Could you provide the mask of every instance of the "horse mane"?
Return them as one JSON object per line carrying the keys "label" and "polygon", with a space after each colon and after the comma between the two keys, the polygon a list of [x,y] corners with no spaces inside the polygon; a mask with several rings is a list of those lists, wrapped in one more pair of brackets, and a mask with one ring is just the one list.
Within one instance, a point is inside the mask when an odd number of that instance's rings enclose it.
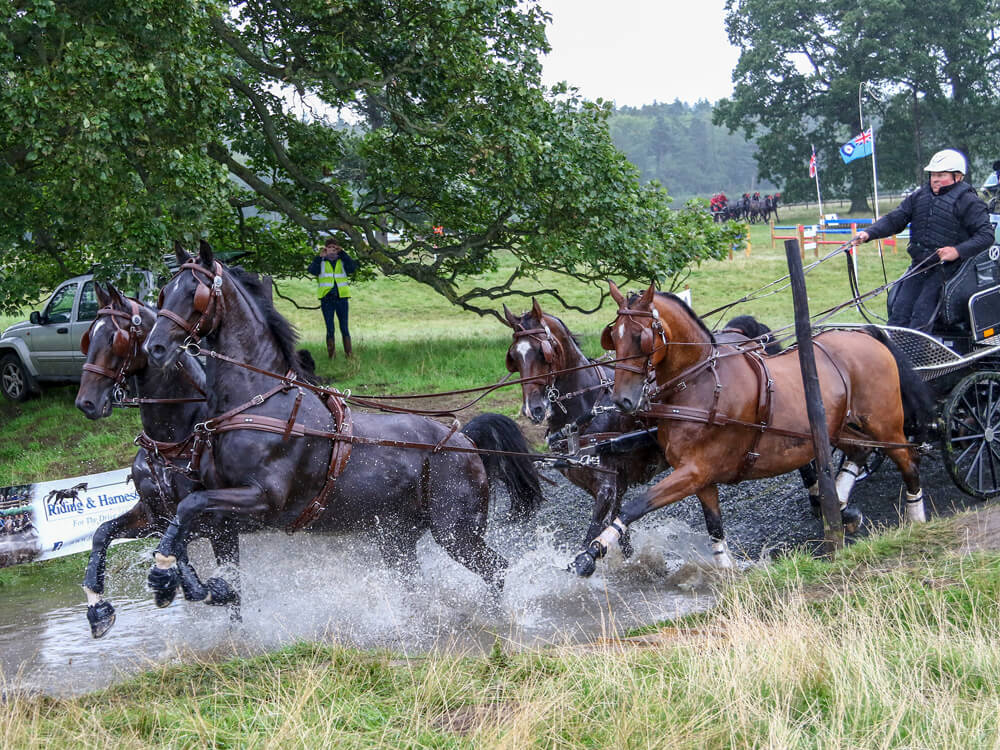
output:
{"label": "horse mane", "polygon": [[549,313],[545,313],[547,316],[552,318],[557,321],[572,342],[582,351],[579,338],[571,331],[561,319],[556,316]]}
{"label": "horse mane", "polygon": [[304,369],[297,350],[298,334],[294,326],[282,315],[275,308],[272,301],[265,292],[263,283],[254,275],[239,266],[229,266],[228,271],[243,288],[257,305],[264,317],[265,323],[272,335],[286,364],[298,377],[307,382],[315,384],[315,377]]}
{"label": "horse mane", "polygon": [[[702,320],[685,301],[675,294],[668,292],[655,291],[656,295],[662,298],[674,301],[680,305],[688,314],[697,325],[705,334],[713,344],[717,343],[714,335]],[[628,297],[627,303],[630,308],[641,296],[641,293],[634,293]]]}

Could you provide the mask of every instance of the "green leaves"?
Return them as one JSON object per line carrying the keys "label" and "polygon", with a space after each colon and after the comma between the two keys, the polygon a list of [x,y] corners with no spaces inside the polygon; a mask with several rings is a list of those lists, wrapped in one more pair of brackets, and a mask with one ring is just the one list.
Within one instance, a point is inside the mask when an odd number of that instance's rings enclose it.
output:
{"label": "green leaves", "polygon": [[[512,290],[531,293],[533,273],[544,268],[596,281],[612,275],[645,283],[655,277],[664,287],[691,262],[723,253],[730,236],[699,207],[672,211],[665,190],[640,183],[637,172],[611,143],[607,122],[610,105],[583,101],[564,85],[550,92],[541,85],[539,54],[547,50],[544,12],[533,2],[478,0],[432,3],[421,0],[287,0],[281,4],[187,0],[91,0],[70,4],[31,0],[0,10],[0,54],[10,83],[0,94],[0,247],[4,248],[5,309],[13,309],[70,273],[129,262],[157,266],[176,238],[188,242],[202,235],[255,270],[276,274],[302,273],[317,237],[335,230],[347,235],[364,270],[417,278],[459,306],[483,312]],[[507,282],[482,290],[476,276],[494,268],[500,250],[512,251],[520,264]]]}

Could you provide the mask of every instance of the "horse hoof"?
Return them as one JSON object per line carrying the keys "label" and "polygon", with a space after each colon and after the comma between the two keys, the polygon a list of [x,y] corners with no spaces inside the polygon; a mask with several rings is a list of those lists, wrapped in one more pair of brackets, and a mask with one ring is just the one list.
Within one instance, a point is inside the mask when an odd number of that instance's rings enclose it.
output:
{"label": "horse hoof", "polygon": [[852,506],[847,506],[841,512],[841,517],[843,526],[846,533],[854,534],[863,523],[863,516],[860,510]]}
{"label": "horse hoof", "polygon": [[208,593],[206,601],[207,605],[222,606],[233,604],[238,606],[240,602],[239,594],[222,578],[214,577],[210,577],[205,583]]}
{"label": "horse hoof", "polygon": [[573,565],[573,571],[580,577],[590,577],[596,570],[596,560],[588,551],[583,551],[576,556]]}
{"label": "horse hoof", "polygon": [[149,572],[147,579],[148,588],[153,591],[156,606],[162,608],[167,606],[174,600],[180,577],[176,567],[166,568],[160,568],[154,565]]}
{"label": "horse hoof", "polygon": [[93,638],[100,638],[106,634],[115,623],[116,617],[114,608],[108,600],[102,600],[96,604],[88,606],[87,612],[87,616],[91,629]]}

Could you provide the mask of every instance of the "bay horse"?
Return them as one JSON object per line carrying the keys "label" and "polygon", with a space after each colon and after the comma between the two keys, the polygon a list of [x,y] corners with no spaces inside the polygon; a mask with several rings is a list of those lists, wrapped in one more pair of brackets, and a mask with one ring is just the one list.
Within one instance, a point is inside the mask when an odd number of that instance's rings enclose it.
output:
{"label": "bay horse", "polygon": [[[159,598],[168,597],[180,585],[199,594],[205,590],[193,569],[177,565],[185,556],[187,532],[204,513],[290,531],[304,528],[327,531],[373,530],[382,551],[392,564],[416,570],[416,543],[426,529],[451,557],[500,590],[508,562],[484,540],[490,497],[489,476],[476,448],[508,450],[507,446],[477,446],[465,435],[431,418],[410,414],[354,413],[333,393],[322,399],[314,390],[302,386],[294,355],[295,333],[250,275],[216,261],[208,243],[202,241],[197,260],[175,246],[180,269],[161,291],[158,318],[143,347],[152,366],[169,368],[185,350],[201,341],[222,358],[209,356],[207,370],[208,412],[215,415],[199,427],[205,450],[199,456],[202,485],[181,500],[155,553],[148,583]],[[284,374],[279,381],[259,370]],[[215,595],[205,591],[203,601]]]}
{"label": "bay horse", "polygon": [[[624,413],[646,412],[657,418],[659,446],[675,470],[641,497],[623,504],[622,512],[574,561],[578,575],[592,575],[597,561],[633,522],[650,512],[695,493],[702,503],[716,561],[720,567],[732,567],[718,505],[718,484],[774,476],[802,467],[814,457],[797,349],[775,357],[754,357],[717,341],[693,311],[677,296],[649,289],[626,300],[614,283],[609,281],[611,295],[619,306],[617,318],[602,333],[602,346],[617,353],[614,402]],[[815,337],[817,371],[832,444],[850,454],[858,454],[858,439],[878,442],[900,470],[906,487],[907,519],[925,520],[916,456],[904,432],[904,404],[929,403],[921,398],[905,397],[904,388],[927,389],[905,361],[875,337],[859,331],[830,330]],[[841,489],[851,483],[838,477],[838,491],[842,505],[846,500]]]}
{"label": "bay horse", "polygon": [[[82,585],[88,600],[87,615],[93,637],[100,638],[110,630],[116,618],[114,606],[104,596],[106,555],[111,541],[161,535],[176,512],[177,503],[197,486],[197,480],[186,469],[191,454],[185,450],[196,424],[206,418],[204,369],[198,359],[184,352],[169,370],[150,367],[141,345],[156,322],[156,311],[139,301],[125,296],[109,283],[106,291],[95,282],[99,312],[80,343],[86,358],[75,405],[90,420],[110,417],[116,399],[123,397],[126,382],[135,395],[143,430],[136,442],[141,446],[132,464],[132,477],[139,500],[129,511],[100,525],[93,536],[92,549]],[[238,564],[238,540],[234,528],[205,519],[193,531],[193,536],[207,536],[219,564]]]}
{"label": "bay horse", "polygon": [[[552,450],[557,443],[575,439],[582,445],[646,429],[649,425],[614,408],[611,399],[614,371],[608,366],[598,366],[583,353],[576,338],[559,318],[544,312],[533,297],[531,310],[517,317],[504,305],[505,322],[513,329],[513,340],[506,356],[506,368],[522,378],[522,414],[534,424],[546,421],[546,435]],[[650,435],[636,434],[628,442],[628,446],[600,455],[600,465],[614,473],[600,472],[577,466],[559,467],[559,471],[574,484],[588,492],[594,500],[591,521],[581,544],[583,549],[619,512],[623,495],[629,487],[647,482],[667,467],[657,443]],[[626,534],[620,542],[624,556],[628,557],[632,550]]]}

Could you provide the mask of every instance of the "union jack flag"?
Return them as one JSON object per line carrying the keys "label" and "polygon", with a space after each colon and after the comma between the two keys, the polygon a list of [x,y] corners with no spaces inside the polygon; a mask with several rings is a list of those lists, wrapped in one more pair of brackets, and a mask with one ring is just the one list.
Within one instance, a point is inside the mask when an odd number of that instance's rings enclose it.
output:
{"label": "union jack flag", "polygon": [[809,177],[814,178],[817,173],[817,161],[816,152],[813,146],[811,158],[809,162]]}

